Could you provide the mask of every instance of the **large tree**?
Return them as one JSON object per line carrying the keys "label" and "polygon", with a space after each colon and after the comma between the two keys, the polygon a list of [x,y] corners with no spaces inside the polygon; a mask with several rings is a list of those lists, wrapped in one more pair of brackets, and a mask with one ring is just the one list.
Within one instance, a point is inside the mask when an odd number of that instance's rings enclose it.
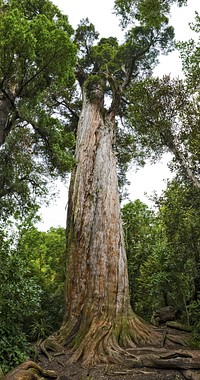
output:
{"label": "large tree", "polygon": [[[117,173],[116,144],[120,142],[120,127],[117,122],[127,105],[128,88],[151,74],[159,53],[168,51],[172,48],[173,28],[168,25],[168,15],[172,1],[149,0],[133,1],[115,1],[115,12],[122,17],[122,25],[125,30],[124,42],[120,45],[115,37],[98,39],[98,34],[88,20],[83,20],[76,31],[74,41],[78,48],[78,60],[75,72],[81,91],[81,111],[77,128],[76,165],[72,175],[69,194],[67,225],[67,268],[66,291],[66,313],[59,337],[63,343],[69,345],[75,350],[72,360],[82,359],[85,364],[103,361],[119,361],[124,347],[134,347],[139,344],[156,344],[163,339],[157,331],[145,323],[136,316],[130,306],[127,265],[120,211],[119,193]],[[70,112],[73,107],[69,104]]]}

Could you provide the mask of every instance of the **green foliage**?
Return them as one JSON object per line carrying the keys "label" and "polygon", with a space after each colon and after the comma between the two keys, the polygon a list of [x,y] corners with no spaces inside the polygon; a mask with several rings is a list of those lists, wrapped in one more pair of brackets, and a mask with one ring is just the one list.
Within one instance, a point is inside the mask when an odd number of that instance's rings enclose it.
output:
{"label": "green foliage", "polygon": [[141,265],[145,262],[151,253],[154,242],[154,221],[155,217],[152,211],[143,203],[139,199],[134,202],[130,202],[126,204],[122,207],[122,217],[126,248],[128,263],[128,268],[130,291],[131,306],[137,311],[138,295],[138,284],[140,273],[140,269]]}
{"label": "green foliage", "polygon": [[40,306],[41,298],[41,290],[37,283],[30,276],[30,271],[25,260],[20,257],[16,251],[14,243],[14,236],[6,234],[1,230],[0,233],[0,366],[5,372],[25,360],[28,353],[29,347],[24,331],[24,327],[28,322],[29,319],[37,315]]}
{"label": "green foliage", "polygon": [[187,273],[188,280],[190,284],[191,295],[186,299],[190,301],[197,298],[200,289],[199,276],[200,264],[199,266],[200,261],[199,238],[198,227],[200,219],[199,208],[199,191],[189,186],[186,186],[178,182],[174,181],[165,193],[164,197],[160,200],[161,206],[160,210],[161,215],[165,222],[167,235],[171,242],[178,266],[183,273]]}
{"label": "green foliage", "polygon": [[97,45],[92,47],[91,52],[92,59],[95,63],[94,71],[95,70],[102,72],[106,71],[104,72],[114,73],[119,70],[119,45],[116,37],[110,37],[108,38],[101,38]]}
{"label": "green foliage", "polygon": [[137,143],[136,145],[137,151],[142,151],[146,159],[158,160],[164,152],[169,152],[173,155],[172,168],[177,171],[182,178],[197,187],[200,186],[197,182],[199,181],[198,163],[200,158],[199,153],[199,117],[198,96],[188,88],[187,83],[179,79],[171,79],[167,75],[161,79],[157,78],[150,78],[142,82],[135,83],[129,90],[128,96],[130,103],[127,109],[126,118],[127,125],[131,129]]}
{"label": "green foliage", "polygon": [[63,316],[64,306],[65,255],[65,230],[61,228],[55,229],[54,227],[47,232],[41,232],[31,225],[29,219],[20,226],[15,226],[13,231],[5,232],[5,224],[0,231],[0,341],[0,366],[5,372],[25,360],[29,353],[30,341],[34,341],[40,338],[44,338],[60,327]]}
{"label": "green foliage", "polygon": [[56,330],[62,321],[64,308],[64,292],[65,270],[65,230],[62,228],[52,228],[47,232],[38,231],[35,227],[33,227],[26,229],[21,229],[17,248],[18,254],[22,257],[26,258],[31,266],[31,273],[35,282],[41,287],[41,296],[40,309],[37,314],[37,317],[30,318],[30,328],[27,326],[28,333],[31,338],[43,335],[48,335],[48,333]]}
{"label": "green foliage", "polygon": [[52,324],[44,317],[45,318],[40,318],[34,319],[30,325],[28,332],[27,330],[27,335],[30,340],[34,342],[35,341],[42,339],[44,339],[48,336],[54,331],[52,327]]}
{"label": "green foliage", "polygon": [[[146,261],[142,265],[140,269],[140,275],[138,283],[138,296],[139,300],[138,305],[138,310],[142,315],[146,315],[150,318],[153,312],[160,307],[171,305],[180,311],[181,311],[183,322],[188,323],[188,314],[186,306],[186,302],[192,297],[193,289],[191,282],[191,273],[193,265],[192,261],[188,259],[187,263],[179,263],[173,250],[173,246],[168,241],[165,235],[165,228],[160,226],[161,230],[157,226],[157,234],[154,246],[151,254]],[[188,276],[185,276],[185,272],[187,269]],[[161,236],[158,235],[160,231]]]}
{"label": "green foliage", "polygon": [[14,215],[18,210],[21,214],[26,214],[31,207],[37,208],[36,201],[39,202],[39,198],[44,201],[48,193],[49,184],[57,176],[66,177],[66,172],[72,169],[74,164],[73,153],[75,141],[74,134],[66,129],[57,119],[49,116],[43,112],[37,114],[38,121],[38,125],[34,130],[29,126],[20,127],[15,129],[10,133],[2,147],[0,153],[0,217],[7,219],[10,215]]}
{"label": "green foliage", "polygon": [[194,326],[190,343],[193,349],[200,349],[200,324],[199,320],[200,310],[200,298],[198,293],[198,297],[197,300],[192,302],[189,306],[188,310],[190,317],[190,319]]}
{"label": "green foliage", "polygon": [[38,207],[35,204],[34,198],[37,196],[43,196],[44,197],[47,192],[47,181],[45,177],[45,171],[43,165],[38,161],[33,161],[33,150],[32,146],[34,138],[29,128],[24,128],[23,130],[19,128],[14,131],[10,134],[0,152],[0,218],[6,220],[12,215],[16,217],[21,213],[21,216],[26,215],[34,209],[36,213]]}
{"label": "green foliage", "polygon": [[[62,119],[56,117],[60,103],[55,100],[55,93],[61,96],[66,86],[73,87],[74,79],[74,67],[76,59],[76,48],[71,39],[73,31],[66,17],[48,0],[43,1],[39,0],[23,1],[13,0],[5,1],[1,0],[0,25],[1,34],[0,49],[0,91],[1,95],[0,136],[1,151],[0,156],[1,169],[0,178],[1,198],[0,213],[13,214],[14,199],[18,207],[25,211],[29,204],[35,204],[37,195],[47,194],[46,186],[49,175],[53,177],[65,174],[70,171],[73,165],[74,136]],[[11,206],[9,211],[9,202]]]}
{"label": "green foliage", "polygon": [[192,25],[191,23],[190,26],[193,32],[196,32],[196,40],[192,39],[186,42],[178,42],[177,46],[179,50],[182,61],[182,65],[184,73],[186,77],[187,82],[192,91],[197,91],[199,95],[199,79],[200,75],[199,62],[199,58],[200,42],[199,38],[200,28],[200,17],[198,13],[196,11],[196,16],[195,21]]}
{"label": "green foliage", "polygon": [[6,322],[1,321],[0,330],[0,365],[2,370],[4,374],[21,363],[27,359],[30,348],[26,338],[25,333],[24,335],[18,325],[11,325]]}
{"label": "green foliage", "polygon": [[138,306],[138,310],[143,314],[151,315],[153,310],[161,306],[171,305],[177,308],[181,313],[182,322],[189,324],[196,324],[197,320],[195,315],[192,311],[197,302],[200,287],[199,282],[199,259],[200,255],[199,248],[199,235],[198,231],[199,221],[199,194],[194,188],[187,186],[176,181],[173,181],[157,202],[159,209],[155,231],[155,239],[153,248],[146,261],[141,264],[138,284],[138,295],[139,301]]}
{"label": "green foliage", "polygon": [[[74,56],[75,50],[70,38],[72,30],[68,23],[67,18],[63,16],[59,10],[49,0],[41,1],[13,1],[2,1],[2,11],[0,17],[0,24],[2,36],[0,45],[1,63],[1,77],[3,80],[3,89],[9,92],[9,84],[14,85],[14,96],[20,96],[22,101],[24,96],[29,95],[30,99],[34,96],[36,101],[43,94],[45,89],[51,85],[65,81],[72,75],[72,70],[74,63]],[[48,84],[48,77],[52,79]]]}
{"label": "green foliage", "polygon": [[13,241],[10,239],[1,232],[1,245],[0,258],[1,262],[0,269],[0,286],[1,290],[0,303],[1,317],[9,324],[14,324],[12,323],[20,324],[24,322],[24,320],[37,313],[40,301],[40,289],[30,276],[30,270],[27,266],[27,264],[17,253],[14,247],[12,248]]}
{"label": "green foliage", "polygon": [[127,118],[130,128],[132,125],[137,136],[137,144],[144,149],[146,158],[151,156],[159,158],[162,153],[166,152],[167,149],[172,152],[174,140],[174,128],[179,123],[179,130],[178,128],[176,138],[182,138],[183,132],[186,128],[185,124],[181,130],[181,119],[187,111],[191,113],[192,103],[189,99],[191,95],[187,92],[187,88],[182,81],[178,79],[170,80],[170,77],[166,76],[161,79],[155,78],[150,78],[145,81],[136,83],[129,89],[130,106],[128,107]]}
{"label": "green foliage", "polygon": [[98,87],[102,95],[102,87],[106,88],[105,87],[105,83],[103,81],[101,76],[99,75],[90,75],[88,79],[85,82],[85,87],[88,99],[92,102],[93,101],[96,99],[96,94]]}
{"label": "green foliage", "polygon": [[122,26],[126,27],[130,23],[136,22],[136,20],[148,26],[152,26],[159,27],[162,22],[167,22],[167,17],[170,11],[170,6],[174,3],[180,6],[187,4],[187,0],[129,0],[115,0],[115,10],[118,15],[121,16],[121,20]]}
{"label": "green foliage", "polygon": [[161,307],[170,305],[178,309],[180,316],[182,322],[194,326],[194,330],[193,345],[198,344],[199,318],[199,304],[200,284],[199,277],[200,269],[199,230],[200,216],[199,212],[200,206],[199,192],[193,187],[175,180],[168,184],[168,186],[160,198],[155,199],[159,211],[155,214],[139,201],[131,202],[126,205],[122,208],[122,217],[126,244],[128,263],[131,302],[134,309],[138,314],[150,320],[152,315],[155,310]]}

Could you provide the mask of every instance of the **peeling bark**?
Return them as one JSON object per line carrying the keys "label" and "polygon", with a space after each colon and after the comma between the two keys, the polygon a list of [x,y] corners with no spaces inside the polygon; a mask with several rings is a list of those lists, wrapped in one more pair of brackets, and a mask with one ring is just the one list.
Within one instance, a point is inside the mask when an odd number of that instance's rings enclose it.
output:
{"label": "peeling bark", "polygon": [[130,306],[127,265],[120,211],[118,184],[116,169],[116,157],[112,149],[115,138],[115,122],[113,113],[103,109],[103,96],[101,92],[97,91],[92,101],[88,100],[84,92],[83,97],[83,106],[78,126],[76,153],[76,167],[72,176],[69,195],[67,226],[67,262],[66,301],[67,309],[63,325],[60,331],[61,342],[71,346],[75,351],[71,361],[81,358],[85,364],[120,361],[124,347],[133,347],[139,344],[154,344],[163,340],[162,334],[154,328],[140,320],[133,312]]}

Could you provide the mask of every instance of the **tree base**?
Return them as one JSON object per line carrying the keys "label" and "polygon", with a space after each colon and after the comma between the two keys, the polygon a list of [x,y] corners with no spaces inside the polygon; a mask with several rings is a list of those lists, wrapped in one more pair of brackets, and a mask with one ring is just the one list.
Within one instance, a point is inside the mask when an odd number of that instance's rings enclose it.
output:
{"label": "tree base", "polygon": [[129,318],[115,321],[110,321],[105,319],[97,320],[93,318],[87,332],[80,322],[79,327],[76,332],[72,329],[74,334],[69,333],[69,327],[67,336],[66,333],[66,328],[67,324],[60,330],[60,340],[63,345],[69,346],[73,350],[73,354],[70,359],[70,363],[74,363],[80,360],[86,367],[100,363],[124,363],[124,361],[129,362],[129,359],[133,360],[132,355],[128,350],[138,348],[142,351],[144,347],[158,348],[162,350],[163,347],[170,348],[182,347],[187,345],[187,340],[190,334],[184,333],[172,333],[165,329],[158,328],[145,322],[133,313]]}

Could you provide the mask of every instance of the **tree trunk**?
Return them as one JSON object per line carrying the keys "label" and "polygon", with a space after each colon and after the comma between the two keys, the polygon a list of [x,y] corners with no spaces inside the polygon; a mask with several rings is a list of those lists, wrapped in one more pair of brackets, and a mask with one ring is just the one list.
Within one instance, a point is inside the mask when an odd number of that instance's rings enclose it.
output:
{"label": "tree trunk", "polygon": [[103,96],[97,90],[95,96],[91,102],[83,93],[83,107],[78,126],[77,136],[76,157],[77,164],[71,179],[69,195],[67,226],[67,268],[66,291],[66,303],[67,309],[63,325],[60,331],[61,340],[64,344],[69,345],[75,350],[72,361],[82,358],[85,364],[110,361],[114,362],[120,360],[123,347],[133,347],[141,343],[151,344],[161,338],[154,328],[146,324],[135,315],[130,307],[127,265],[120,211],[119,195],[116,168],[116,158],[112,149],[115,138],[115,122],[113,114],[102,108]]}
{"label": "tree trunk", "polygon": [[0,90],[0,146],[2,146],[5,141],[7,135],[9,131],[8,130],[8,122],[9,116],[12,106],[10,101]]}

